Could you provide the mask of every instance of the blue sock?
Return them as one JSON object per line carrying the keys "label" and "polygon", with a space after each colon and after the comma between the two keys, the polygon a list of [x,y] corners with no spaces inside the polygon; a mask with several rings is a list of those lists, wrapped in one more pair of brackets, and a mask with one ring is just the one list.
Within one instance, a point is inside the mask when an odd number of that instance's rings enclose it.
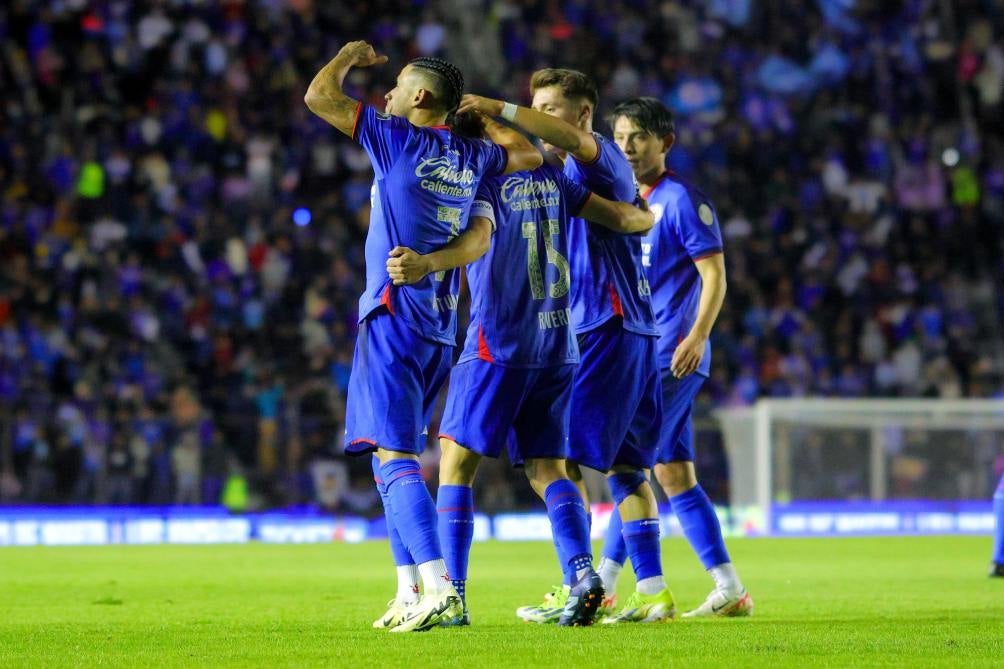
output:
{"label": "blue sock", "polygon": [[993,561],[997,564],[1004,564],[1004,475],[999,482],[993,498],[993,507],[995,519],[994,552]]}
{"label": "blue sock", "polygon": [[395,525],[405,546],[416,564],[420,565],[426,562],[443,558],[438,538],[436,509],[425,483],[421,476],[418,461],[403,458],[387,461],[379,468],[391,505]]}
{"label": "blue sock", "polygon": [[609,522],[604,541],[602,556],[607,559],[618,563],[624,565],[628,556],[628,551],[622,531],[623,524],[618,508],[615,506]]}
{"label": "blue sock", "polygon": [[556,553],[560,567],[562,571],[562,583],[569,586],[575,583],[574,573],[569,564],[563,560],[563,553],[562,549],[559,545],[559,537],[557,532],[552,523],[552,540]]}
{"label": "blue sock", "polygon": [[374,454],[372,458],[372,466],[376,485],[382,501],[392,555],[396,566],[402,566],[414,564],[413,559],[401,540],[400,535],[394,523],[389,497],[381,476],[379,458]]}
{"label": "blue sock", "polygon": [[662,576],[659,520],[654,518],[629,521],[623,524],[623,538],[637,580],[658,576]]}
{"label": "blue sock", "polygon": [[465,601],[465,588],[468,570],[469,557],[474,531],[474,504],[472,487],[442,484],[439,488],[437,502],[439,539],[443,550],[447,569],[452,578],[454,587]]}
{"label": "blue sock", "polygon": [[725,547],[720,524],[710,500],[699,483],[693,488],[683,493],[670,498],[670,504],[680,523],[686,537],[706,570],[731,561]]}
{"label": "blue sock", "polygon": [[544,500],[546,505],[559,558],[568,585],[575,583],[575,571],[591,565],[591,549],[587,514],[580,492],[573,482],[567,479],[560,479],[551,483],[545,491]]}

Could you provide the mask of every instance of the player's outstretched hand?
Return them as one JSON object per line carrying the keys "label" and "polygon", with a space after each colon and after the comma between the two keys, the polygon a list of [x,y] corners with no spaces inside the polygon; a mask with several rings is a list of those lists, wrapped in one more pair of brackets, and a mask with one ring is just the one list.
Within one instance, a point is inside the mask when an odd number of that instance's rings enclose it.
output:
{"label": "player's outstretched hand", "polygon": [[681,341],[675,350],[671,364],[671,371],[676,378],[684,378],[697,370],[703,358],[706,340],[691,333]]}
{"label": "player's outstretched hand", "polygon": [[502,101],[471,94],[467,94],[462,97],[461,103],[458,108],[458,113],[469,112],[478,112],[491,117],[498,116],[502,113],[504,102]]}
{"label": "player's outstretched hand", "polygon": [[374,48],[364,40],[360,40],[347,43],[342,47],[338,54],[340,56],[347,56],[353,66],[365,67],[384,63],[388,61],[388,56],[376,54]]}
{"label": "player's outstretched hand", "polygon": [[431,272],[427,257],[417,253],[408,247],[395,247],[390,251],[386,266],[388,274],[395,286],[407,285],[416,283]]}

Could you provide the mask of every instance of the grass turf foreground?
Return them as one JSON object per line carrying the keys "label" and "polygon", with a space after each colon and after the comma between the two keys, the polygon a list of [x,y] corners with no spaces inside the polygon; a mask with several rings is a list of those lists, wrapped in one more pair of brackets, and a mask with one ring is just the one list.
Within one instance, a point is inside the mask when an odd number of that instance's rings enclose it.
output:
{"label": "grass turf foreground", "polygon": [[[386,543],[306,545],[44,547],[0,549],[0,667],[116,666],[401,667],[607,667],[952,666],[1001,666],[1004,657],[1004,579],[990,580],[984,575],[990,542],[978,537],[730,540],[733,557],[756,601],[756,616],[747,620],[718,620],[568,629],[520,623],[514,616],[515,607],[536,602],[558,574],[550,544],[489,542],[474,545],[469,592],[474,626],[395,636],[369,628],[394,590],[394,576]],[[664,541],[664,563],[680,607],[687,610],[703,601],[711,583],[682,539]],[[622,598],[634,587],[629,573],[619,583]]]}

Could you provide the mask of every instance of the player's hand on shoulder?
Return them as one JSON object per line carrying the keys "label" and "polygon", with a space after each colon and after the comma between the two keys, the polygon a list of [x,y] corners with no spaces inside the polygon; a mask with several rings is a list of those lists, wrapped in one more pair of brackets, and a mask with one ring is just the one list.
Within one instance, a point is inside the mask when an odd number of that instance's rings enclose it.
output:
{"label": "player's hand on shoulder", "polygon": [[338,55],[348,57],[353,65],[363,67],[384,63],[388,61],[388,56],[384,55],[378,55],[373,47],[367,42],[363,40],[359,40],[348,43],[341,48]]}
{"label": "player's hand on shoulder", "polygon": [[499,116],[502,112],[505,102],[472,94],[467,94],[462,97],[461,103],[458,108],[458,113],[473,111],[489,116]]}
{"label": "player's hand on shoulder", "polygon": [[386,266],[388,274],[395,286],[407,285],[416,283],[430,272],[429,262],[426,256],[422,255],[407,247],[396,247],[390,251]]}

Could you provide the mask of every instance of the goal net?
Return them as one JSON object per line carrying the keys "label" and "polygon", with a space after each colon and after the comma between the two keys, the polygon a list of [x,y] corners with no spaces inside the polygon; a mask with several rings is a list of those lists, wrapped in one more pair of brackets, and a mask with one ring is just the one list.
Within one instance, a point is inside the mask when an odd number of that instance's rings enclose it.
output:
{"label": "goal net", "polygon": [[934,531],[980,532],[989,530],[986,509],[1004,461],[1004,400],[879,399],[869,400],[817,399],[768,399],[749,407],[717,410],[730,466],[730,503],[733,513],[756,518],[759,532],[786,534],[842,533],[840,524],[861,532]]}

